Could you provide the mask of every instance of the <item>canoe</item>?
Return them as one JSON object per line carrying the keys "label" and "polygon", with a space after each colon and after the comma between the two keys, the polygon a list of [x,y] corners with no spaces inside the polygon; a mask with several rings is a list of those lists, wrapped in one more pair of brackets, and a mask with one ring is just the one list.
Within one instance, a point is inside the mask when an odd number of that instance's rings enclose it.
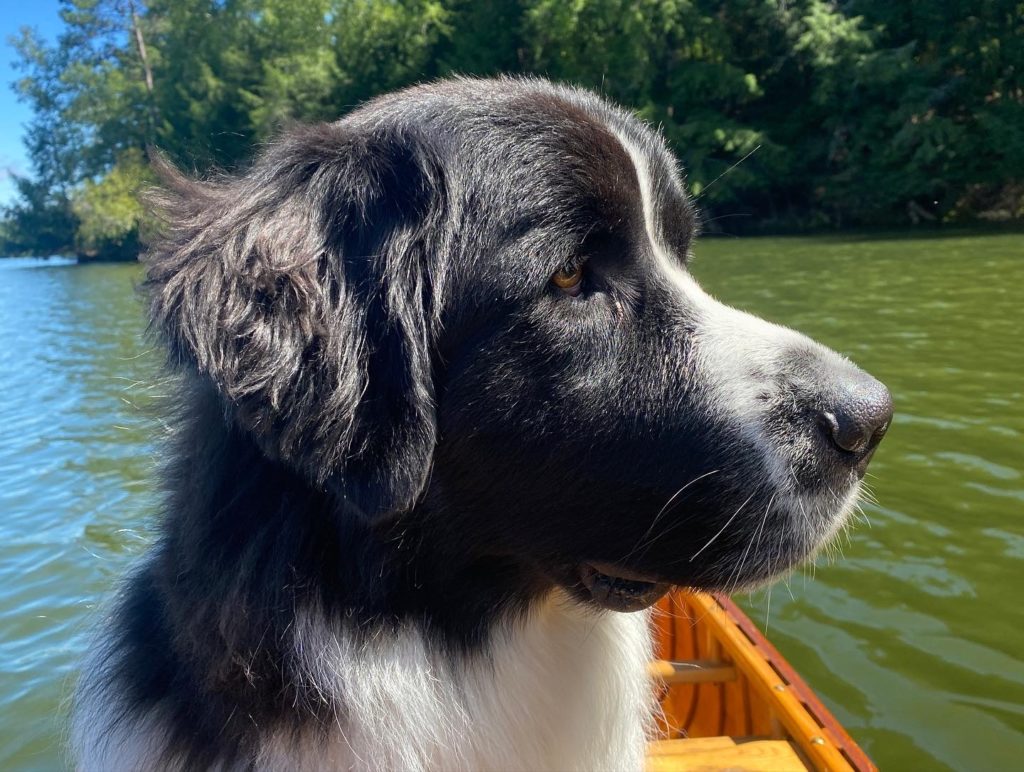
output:
{"label": "canoe", "polygon": [[743,770],[773,772],[817,770],[866,772],[877,768],[778,651],[770,644],[746,615],[727,596],[677,591],[661,599],[654,616],[657,659],[651,665],[651,672],[659,686],[663,715],[659,720],[660,738],[648,746],[647,772],[680,772],[684,770]]}

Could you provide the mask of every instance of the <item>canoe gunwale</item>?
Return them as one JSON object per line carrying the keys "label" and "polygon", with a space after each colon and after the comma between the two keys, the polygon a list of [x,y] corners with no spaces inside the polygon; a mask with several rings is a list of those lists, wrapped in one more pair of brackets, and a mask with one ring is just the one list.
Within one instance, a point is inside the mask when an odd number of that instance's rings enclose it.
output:
{"label": "canoe gunwale", "polygon": [[[855,770],[859,772],[877,772],[877,768],[795,670],[728,596],[678,591],[667,597],[661,610],[689,608],[695,612],[694,624],[709,633],[720,655],[713,658],[732,666],[745,677],[752,695],[767,706],[779,731],[771,734],[789,738],[805,758],[810,768],[818,770]],[[663,626],[658,636],[662,646],[668,645],[673,634],[662,635],[670,617],[657,617],[655,624]],[[659,655],[671,661],[671,651],[661,651]],[[665,689],[691,688],[684,684]]]}
{"label": "canoe gunwale", "polygon": [[[877,768],[867,755],[858,745],[792,666],[738,606],[727,595],[715,595],[713,599],[750,641],[751,645],[761,654],[770,666],[780,677],[787,690],[796,697],[810,716],[817,722],[826,740],[830,740],[853,770],[877,772]],[[802,750],[807,753],[803,743],[797,738]],[[813,743],[812,748],[816,749],[824,747]],[[774,694],[779,694],[774,688],[770,691]]]}

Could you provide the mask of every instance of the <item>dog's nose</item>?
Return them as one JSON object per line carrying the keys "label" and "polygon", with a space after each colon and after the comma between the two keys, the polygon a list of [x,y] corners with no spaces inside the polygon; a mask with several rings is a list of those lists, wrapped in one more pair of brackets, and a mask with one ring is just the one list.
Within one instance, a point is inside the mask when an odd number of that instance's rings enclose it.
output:
{"label": "dog's nose", "polygon": [[893,415],[893,403],[888,389],[880,382],[864,373],[860,377],[843,384],[829,406],[820,411],[820,423],[832,443],[841,450],[860,456],[874,449],[887,431]]}

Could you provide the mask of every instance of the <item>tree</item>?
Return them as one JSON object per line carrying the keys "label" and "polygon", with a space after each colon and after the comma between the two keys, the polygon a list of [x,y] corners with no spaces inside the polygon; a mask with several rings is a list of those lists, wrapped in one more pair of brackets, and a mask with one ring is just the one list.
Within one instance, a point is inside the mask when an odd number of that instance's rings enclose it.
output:
{"label": "tree", "polygon": [[11,42],[21,59],[15,64],[24,75],[13,85],[20,99],[28,103],[34,113],[24,139],[33,170],[33,178],[14,177],[17,194],[16,202],[4,211],[6,235],[3,252],[10,254],[38,253],[43,254],[66,253],[71,247],[77,222],[71,209],[70,192],[80,173],[80,160],[88,143],[81,126],[64,120],[64,113],[72,97],[61,75],[68,66],[67,52],[45,46],[31,30],[26,28]]}
{"label": "tree", "polygon": [[141,210],[127,203],[130,187],[145,184],[141,166],[149,146],[157,146],[175,162],[198,172],[237,167],[290,121],[332,120],[379,93],[448,74],[537,74],[581,84],[632,107],[662,131],[681,159],[710,229],[797,229],[1024,216],[1024,3],[1012,0],[894,3],[888,0],[499,0],[62,0],[63,31],[53,47],[24,30],[15,42],[22,75],[15,87],[34,112],[25,139],[32,165],[32,177],[18,181],[19,199],[6,213],[6,250],[81,250],[126,255],[137,238]]}
{"label": "tree", "polygon": [[143,208],[138,193],[147,185],[151,185],[155,181],[141,152],[130,150],[124,152],[110,171],[97,181],[88,180],[75,192],[72,202],[72,210],[77,219],[74,247],[78,254],[93,257],[100,255],[109,258],[134,259],[139,250],[139,232],[143,222]]}

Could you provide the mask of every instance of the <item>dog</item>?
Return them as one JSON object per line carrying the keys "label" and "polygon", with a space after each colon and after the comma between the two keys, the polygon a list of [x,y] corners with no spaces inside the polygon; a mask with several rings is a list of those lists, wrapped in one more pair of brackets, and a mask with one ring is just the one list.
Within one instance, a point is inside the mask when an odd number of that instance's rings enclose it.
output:
{"label": "dog", "polygon": [[162,222],[144,258],[151,322],[181,383],[165,451],[163,530],[106,617],[77,687],[71,735],[78,766],[86,770],[193,769],[321,770],[641,769],[655,703],[645,666],[652,655],[648,608],[672,586],[729,592],[762,584],[808,557],[838,531],[854,506],[862,474],[893,415],[887,389],[841,356],[797,333],[725,306],[705,294],[686,269],[699,220],[675,159],[651,127],[592,93],[533,79],[453,79],[376,98],[335,123],[292,128],[238,175],[191,180],[164,164],[154,206]]}

